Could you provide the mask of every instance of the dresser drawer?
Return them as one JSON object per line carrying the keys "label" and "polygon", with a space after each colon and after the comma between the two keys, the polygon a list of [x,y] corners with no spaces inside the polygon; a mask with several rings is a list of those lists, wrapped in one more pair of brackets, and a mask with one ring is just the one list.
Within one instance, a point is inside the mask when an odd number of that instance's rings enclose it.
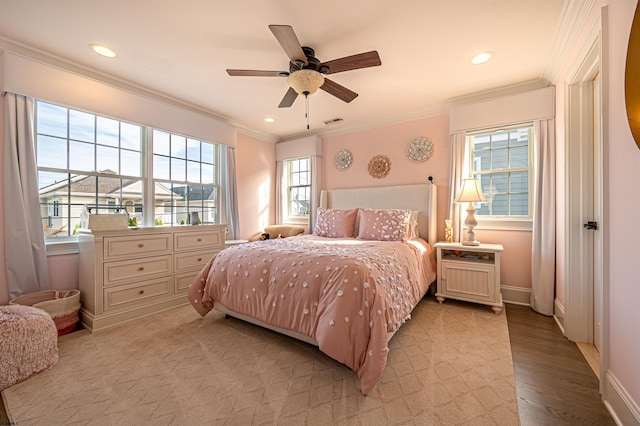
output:
{"label": "dresser drawer", "polygon": [[202,230],[198,231],[174,233],[174,251],[178,251],[193,250],[209,248],[224,248],[224,237],[222,231],[207,231]]}
{"label": "dresser drawer", "polygon": [[104,263],[103,270],[104,286],[116,285],[125,282],[137,281],[144,279],[153,278],[154,276],[167,275],[172,273],[172,255],[160,256],[139,259],[117,261]]}
{"label": "dresser drawer", "polygon": [[197,276],[199,272],[199,270],[193,271],[175,275],[174,286],[174,293],[178,294],[182,293],[186,293],[188,289],[193,282]]}
{"label": "dresser drawer", "polygon": [[104,239],[104,259],[107,260],[148,256],[167,254],[171,253],[171,233],[166,234],[118,237],[108,237]]}
{"label": "dresser drawer", "polygon": [[200,251],[197,251],[174,254],[174,272],[181,272],[196,269],[200,269],[220,250],[204,250]]}
{"label": "dresser drawer", "polygon": [[171,293],[171,277],[163,277],[154,280],[150,280],[132,284],[106,288],[104,289],[103,308],[105,312],[112,310],[131,308],[153,302],[166,297]]}

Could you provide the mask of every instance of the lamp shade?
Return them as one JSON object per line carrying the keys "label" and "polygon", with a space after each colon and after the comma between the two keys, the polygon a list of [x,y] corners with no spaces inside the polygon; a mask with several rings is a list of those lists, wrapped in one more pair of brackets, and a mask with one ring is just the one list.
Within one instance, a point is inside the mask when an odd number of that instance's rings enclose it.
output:
{"label": "lamp shade", "polygon": [[322,74],[316,71],[308,69],[303,69],[291,73],[288,77],[288,84],[299,94],[312,94],[318,90],[324,83],[324,78]]}
{"label": "lamp shade", "polygon": [[463,181],[462,186],[454,202],[487,202],[483,194],[479,181],[475,178],[464,178]]}

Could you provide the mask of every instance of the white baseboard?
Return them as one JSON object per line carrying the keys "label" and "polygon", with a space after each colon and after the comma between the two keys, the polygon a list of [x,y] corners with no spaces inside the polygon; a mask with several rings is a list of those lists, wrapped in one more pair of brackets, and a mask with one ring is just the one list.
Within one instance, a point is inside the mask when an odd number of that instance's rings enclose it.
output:
{"label": "white baseboard", "polygon": [[611,372],[607,372],[605,384],[605,393],[603,396],[605,405],[615,421],[618,425],[631,426],[640,426],[640,408],[636,402],[631,397],[615,376]]}
{"label": "white baseboard", "polygon": [[525,288],[509,286],[501,286],[501,291],[504,302],[514,304],[521,305],[530,306],[531,288]]}
{"label": "white baseboard", "polygon": [[563,335],[565,335],[564,325],[564,321],[565,315],[564,306],[560,303],[558,299],[554,299],[554,314],[553,316],[557,324],[561,330]]}

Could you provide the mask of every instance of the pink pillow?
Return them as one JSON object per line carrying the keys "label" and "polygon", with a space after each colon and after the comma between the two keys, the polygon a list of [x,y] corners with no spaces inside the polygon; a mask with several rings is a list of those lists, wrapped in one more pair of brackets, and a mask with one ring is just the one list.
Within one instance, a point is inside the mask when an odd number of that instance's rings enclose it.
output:
{"label": "pink pillow", "polygon": [[411,212],[410,210],[398,209],[392,209],[388,210],[361,210],[358,238],[368,240],[391,241],[407,241],[407,233]]}
{"label": "pink pillow", "polygon": [[336,210],[332,209],[318,208],[315,227],[313,233],[314,235],[332,238],[350,238],[354,236],[354,227],[358,209],[350,210]]}

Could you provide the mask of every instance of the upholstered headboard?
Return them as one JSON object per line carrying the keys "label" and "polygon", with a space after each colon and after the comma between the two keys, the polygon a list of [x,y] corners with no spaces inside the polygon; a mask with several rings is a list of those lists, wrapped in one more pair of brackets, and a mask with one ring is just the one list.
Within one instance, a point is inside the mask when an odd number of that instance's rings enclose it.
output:
{"label": "upholstered headboard", "polygon": [[427,184],[379,187],[347,189],[325,190],[321,192],[320,206],[325,208],[344,209],[364,208],[373,209],[393,209],[391,208],[418,210],[418,228],[420,237],[432,244],[437,243],[437,186],[428,182]]}

